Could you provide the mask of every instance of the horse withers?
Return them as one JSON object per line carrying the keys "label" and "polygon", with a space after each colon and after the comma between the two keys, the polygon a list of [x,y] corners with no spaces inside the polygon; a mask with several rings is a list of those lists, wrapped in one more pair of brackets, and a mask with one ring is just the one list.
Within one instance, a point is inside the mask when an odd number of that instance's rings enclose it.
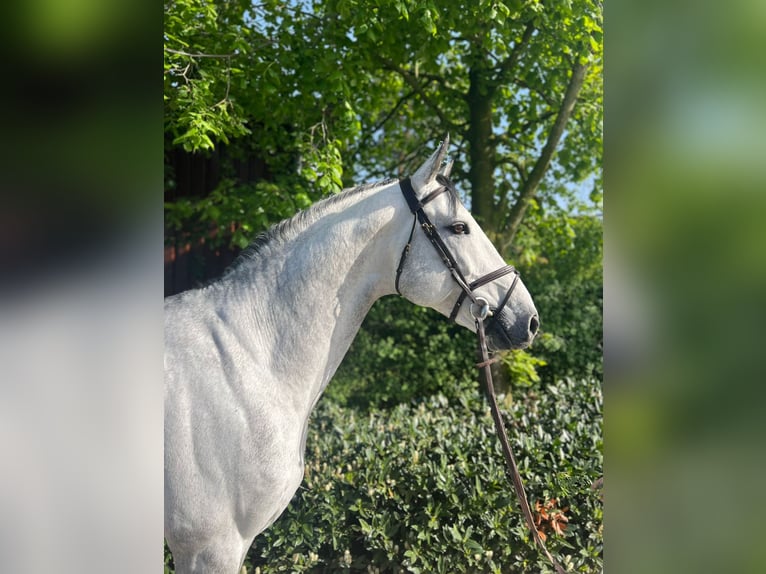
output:
{"label": "horse withers", "polygon": [[430,307],[475,331],[477,304],[494,313],[486,336],[495,349],[525,348],[535,336],[539,319],[530,295],[459,200],[448,177],[451,164],[440,170],[448,145],[447,139],[408,181],[393,180],[346,190],[273,227],[244,251],[220,279],[204,287],[165,299],[165,536],[179,574],[196,572],[231,574],[238,572],[255,537],[271,525],[286,508],[303,479],[306,435],[310,413],[335,372],[373,303],[380,297],[398,292],[415,304]]}

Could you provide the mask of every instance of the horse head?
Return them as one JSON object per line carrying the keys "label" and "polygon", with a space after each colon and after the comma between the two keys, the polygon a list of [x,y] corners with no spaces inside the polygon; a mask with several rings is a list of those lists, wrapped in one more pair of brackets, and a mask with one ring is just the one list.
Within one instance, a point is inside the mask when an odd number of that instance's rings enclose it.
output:
{"label": "horse head", "polygon": [[[442,168],[449,141],[448,136],[425,163],[409,179],[399,182],[414,218],[413,230],[397,271],[397,290],[413,303],[434,309],[463,326],[475,331],[477,317],[486,318],[488,342],[493,349],[500,350],[524,348],[533,341],[539,326],[539,316],[530,295],[512,266],[507,265],[490,240],[460,200],[452,182],[448,179],[452,161]],[[419,223],[423,233],[417,231],[415,223]]]}

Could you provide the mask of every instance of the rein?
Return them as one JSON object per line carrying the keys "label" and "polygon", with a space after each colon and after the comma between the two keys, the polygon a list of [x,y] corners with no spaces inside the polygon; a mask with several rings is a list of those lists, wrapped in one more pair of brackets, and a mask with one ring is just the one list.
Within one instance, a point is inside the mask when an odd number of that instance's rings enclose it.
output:
{"label": "rein", "polygon": [[[447,189],[447,179],[437,175],[437,180],[443,186],[425,196],[422,200],[418,200],[409,177],[400,181],[400,187],[414,218],[408,241],[402,252],[396,272],[395,288],[398,294],[402,295],[399,286],[401,274],[410,251],[416,225],[419,222],[428,239],[434,247],[455,281],[462,290],[450,314],[450,320],[454,321],[466,298],[471,300],[470,312],[475,321],[480,362],[475,365],[483,376],[486,395],[490,405],[492,416],[513,487],[518,499],[527,525],[536,543],[551,563],[558,574],[566,574],[564,570],[551,554],[537,531],[518,468],[496,400],[490,365],[499,359],[490,359],[487,346],[485,321],[488,317],[490,322],[498,317],[508,302],[519,279],[519,272],[509,264],[484,275],[469,283],[460,269],[456,260],[422,208]],[[474,295],[474,290],[510,273],[516,274],[511,285],[499,305],[493,311],[485,299]]]}
{"label": "rein", "polygon": [[475,317],[477,332],[480,362],[476,364],[483,376],[485,390],[490,407],[497,434],[508,469],[510,478],[521,507],[526,523],[535,541],[553,566],[558,574],[565,574],[565,571],[549,552],[536,527],[512,449],[510,445],[500,411],[496,400],[491,372],[491,364],[497,361],[497,358],[489,359],[485,333],[484,321],[483,317]]}

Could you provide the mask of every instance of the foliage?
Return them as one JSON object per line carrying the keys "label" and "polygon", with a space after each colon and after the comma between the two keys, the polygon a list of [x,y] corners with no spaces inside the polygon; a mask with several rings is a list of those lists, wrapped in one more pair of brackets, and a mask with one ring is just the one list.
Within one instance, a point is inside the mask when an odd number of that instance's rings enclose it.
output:
{"label": "foliage", "polygon": [[346,357],[326,391],[326,396],[339,403],[362,408],[388,406],[409,402],[420,397],[441,393],[451,400],[468,388],[472,388],[476,379],[474,335],[463,328],[449,322],[435,311],[415,306],[400,297],[388,297],[378,301],[372,308]]}
{"label": "foliage", "polygon": [[168,547],[165,541],[164,548],[164,561],[163,570],[164,574],[173,574],[175,570],[173,558]]}
{"label": "foliage", "polygon": [[206,235],[208,242],[214,245],[225,243],[241,248],[246,247],[258,233],[268,228],[272,221],[279,221],[290,217],[298,210],[307,208],[321,195],[323,190],[317,192],[314,188],[295,185],[290,193],[284,193],[282,185],[278,182],[261,181],[254,183],[243,184],[227,177],[205,198],[182,198],[165,204],[165,227],[170,231],[199,236]]}
{"label": "foliage", "polygon": [[[209,197],[181,197],[165,204],[167,229],[196,238],[243,248],[256,234],[319,199],[341,190],[343,183],[342,141],[332,136],[336,132],[351,138],[356,120],[347,111],[335,113],[336,108],[345,106],[345,99],[333,97],[330,69],[337,76],[337,66],[331,54],[324,55],[306,39],[317,37],[316,20],[274,1],[257,4],[242,1],[224,2],[217,0],[168,0],[165,5],[165,117],[166,151],[178,146],[200,155],[217,151],[222,163],[223,179]],[[255,156],[266,163],[269,182],[244,182],[237,176],[236,161]],[[177,186],[172,171],[166,164],[166,190]],[[316,96],[326,94],[320,102]]]}
{"label": "foliage", "polygon": [[[584,60],[590,65],[566,134],[559,146],[557,180],[581,181],[599,168],[601,153],[601,4],[588,0],[540,3],[536,1],[507,3],[485,0],[469,3],[442,0],[382,2],[378,0],[331,0],[317,4],[325,9],[319,13],[336,17],[343,39],[332,42],[352,86],[366,83],[374,88],[353,93],[352,107],[358,112],[362,127],[359,144],[351,148],[355,153],[354,169],[384,177],[398,169],[411,170],[422,148],[448,131],[459,152],[467,151],[471,161],[458,162],[454,174],[457,181],[469,180],[474,210],[490,231],[502,231],[503,219],[527,179],[554,122],[575,63]],[[484,177],[492,186],[487,198],[476,195]],[[354,78],[355,70],[366,70],[367,79]],[[551,193],[551,186],[540,191]]]}
{"label": "foliage", "polygon": [[[479,372],[474,365],[477,359],[475,335],[462,327],[450,322],[433,310],[414,306],[403,298],[389,297],[378,301],[367,316],[356,338],[324,395],[340,404],[363,409],[373,407],[389,407],[438,393],[453,401],[467,390],[475,387]],[[541,382],[537,370],[546,365],[546,361],[528,351],[518,350],[503,355],[503,361],[515,386],[528,387]]]}
{"label": "foliage", "polygon": [[245,20],[245,12],[249,3],[243,0],[232,2],[217,2],[213,0],[166,0],[164,26],[164,74],[165,132],[171,134],[173,145],[181,145],[189,151],[211,149],[219,142],[228,142],[230,138],[247,134],[246,113],[231,91],[231,84],[242,79],[246,71],[233,64],[233,60],[239,61],[248,51],[249,28]]}
{"label": "foliage", "polygon": [[[542,183],[539,195],[573,194],[555,182],[578,182],[595,173],[596,195],[600,195],[601,121],[601,7],[593,0],[541,3],[536,1],[459,3],[443,0],[382,2],[378,0],[328,0],[250,3],[213,0],[166,0],[165,5],[165,130],[170,143],[198,153],[220,147],[222,142],[268,161],[280,181],[274,192],[284,197],[303,192],[316,180],[315,198],[354,182],[410,173],[427,150],[449,130],[457,155],[469,154],[455,165],[454,179],[469,182],[474,210],[490,231],[502,234],[504,220],[526,182],[555,119],[575,63],[585,60],[589,68],[551,171],[553,178]],[[227,229],[245,224],[261,230],[247,215],[222,209],[215,224]],[[488,188],[477,179],[484,173],[492,196],[479,201],[480,190]],[[244,194],[236,185],[225,187],[226,193]],[[487,109],[477,116],[481,104]]]}
{"label": "foliage", "polygon": [[534,355],[529,350],[513,350],[500,354],[501,362],[507,370],[509,375],[509,380],[515,387],[529,387],[535,384],[540,383],[541,379],[538,373],[538,369],[547,365],[546,361]]}
{"label": "foliage", "polygon": [[539,365],[539,372],[548,383],[565,376],[580,378],[590,376],[603,377],[602,355],[603,277],[602,261],[603,257],[602,222],[599,216],[585,214],[571,215],[559,212],[544,214],[539,210],[529,215],[533,221],[520,233],[518,242],[519,258],[524,269],[524,280],[533,297],[541,318],[541,330],[532,348],[534,355],[544,361],[546,365]]}
{"label": "foliage", "polygon": [[[508,482],[487,406],[475,390],[465,390],[450,401],[440,394],[415,405],[400,405],[390,410],[372,410],[364,414],[326,400],[321,402],[311,419],[304,485],[281,518],[256,541],[249,558],[263,573],[282,572],[390,571],[395,572],[504,572],[551,571],[533,545]],[[599,493],[590,486],[601,474],[602,449],[600,384],[595,378],[582,381],[563,380],[541,392],[533,391],[514,402],[508,415],[513,443],[530,500],[548,502],[555,498],[569,520],[562,536],[548,532],[547,545],[572,571],[591,572],[600,571],[602,546],[602,505]]]}

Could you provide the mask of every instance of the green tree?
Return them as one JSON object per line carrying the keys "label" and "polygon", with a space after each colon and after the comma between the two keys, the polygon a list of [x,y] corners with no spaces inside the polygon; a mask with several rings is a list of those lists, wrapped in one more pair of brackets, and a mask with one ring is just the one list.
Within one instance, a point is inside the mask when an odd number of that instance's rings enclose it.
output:
{"label": "green tree", "polygon": [[250,29],[245,20],[248,2],[241,0],[237,2],[218,2],[214,0],[166,0],[164,26],[164,80],[165,132],[173,145],[181,145],[189,151],[213,149],[217,143],[249,133],[246,123],[248,113],[237,101],[231,89],[233,81],[236,85],[245,72],[239,65],[248,54]]}
{"label": "green tree", "polygon": [[[600,219],[576,220],[558,205],[576,205],[583,214],[593,213],[601,202],[602,84],[602,7],[596,0],[499,1],[327,0],[249,3],[217,0],[167,0],[165,27],[165,99],[167,144],[202,154],[227,142],[231,157],[254,155],[266,160],[274,181],[242,184],[230,168],[218,188],[206,198],[186,198],[166,204],[170,228],[218,226],[216,239],[243,247],[258,231],[348,184],[411,173],[433,144],[449,132],[457,160],[452,177],[469,192],[470,207],[501,252],[519,266],[541,309],[544,334],[533,351],[542,358],[519,352],[508,363],[522,380],[534,381],[543,359],[549,371],[581,373],[600,350],[600,278],[592,269],[600,264],[600,234],[597,252],[588,250],[600,228]],[[368,348],[378,366],[395,359],[360,343],[356,348]],[[590,207],[575,196],[591,185]],[[585,270],[571,249],[589,256]],[[579,239],[562,243],[570,231]],[[412,337],[420,336],[418,326],[412,325]],[[386,390],[384,401],[398,398]],[[574,351],[587,348],[587,357]]]}
{"label": "green tree", "polygon": [[545,362],[537,370],[547,384],[563,377],[571,377],[577,380],[592,376],[602,378],[603,318],[603,257],[602,222],[599,215],[588,213],[571,214],[557,210],[543,211],[534,201],[525,223],[519,233],[517,243],[520,263],[526,271],[524,275],[525,282],[532,293],[541,317],[541,330],[533,346],[534,356]]}
{"label": "green tree", "polygon": [[[540,193],[561,193],[560,181],[577,182],[598,171],[601,155],[602,90],[601,7],[597,2],[440,2],[396,2],[336,0],[324,3],[328,12],[339,16],[353,42],[342,52],[346,70],[374,70],[375,81],[356,102],[364,126],[354,160],[368,172],[384,175],[418,160],[422,148],[448,130],[461,153],[467,147],[467,161],[456,167],[455,178],[469,182],[472,211],[506,254],[532,199]],[[544,179],[552,165],[551,182]],[[597,176],[595,189],[601,189]]]}
{"label": "green tree", "polygon": [[561,181],[576,183],[594,175],[595,200],[599,200],[602,108],[601,87],[601,5],[591,0],[544,2],[491,2],[344,0],[253,4],[207,0],[177,0],[166,3],[165,50],[166,129],[174,142],[192,150],[205,150],[250,131],[258,149],[247,150],[273,159],[278,153],[291,158],[276,167],[284,173],[296,172],[308,182],[314,179],[325,194],[358,180],[408,174],[429,146],[448,131],[460,154],[467,150],[466,160],[455,165],[454,178],[469,183],[472,210],[506,255],[532,198],[562,193]]}

